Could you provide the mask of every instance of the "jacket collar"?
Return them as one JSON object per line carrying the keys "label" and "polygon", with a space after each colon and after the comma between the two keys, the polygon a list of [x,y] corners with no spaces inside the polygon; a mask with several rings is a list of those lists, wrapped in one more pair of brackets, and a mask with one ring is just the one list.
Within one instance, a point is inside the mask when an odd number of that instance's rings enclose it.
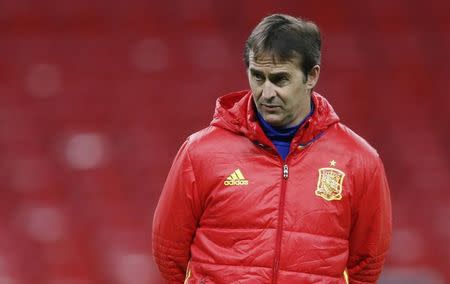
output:
{"label": "jacket collar", "polygon": [[[271,141],[265,134],[258,121],[255,108],[252,97],[251,91],[247,91],[234,92],[218,98],[216,104],[216,108],[211,125],[223,128],[240,135],[246,136],[254,142],[266,145],[272,145]],[[297,146],[306,146],[321,136],[324,130],[336,123],[340,120],[332,107],[324,97],[313,91],[312,96],[312,101],[315,107],[313,113],[307,120],[303,122],[293,139],[290,145]]]}

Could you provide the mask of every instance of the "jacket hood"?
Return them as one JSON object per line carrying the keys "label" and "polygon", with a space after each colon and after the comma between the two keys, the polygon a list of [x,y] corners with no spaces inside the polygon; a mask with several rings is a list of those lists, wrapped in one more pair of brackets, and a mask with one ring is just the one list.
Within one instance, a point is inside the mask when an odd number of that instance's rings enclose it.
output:
{"label": "jacket hood", "polygon": [[[256,114],[256,108],[254,105],[251,91],[245,90],[246,91],[233,92],[218,98],[216,102],[215,112],[210,125],[222,128],[240,135],[247,136],[250,140],[267,145],[272,145],[271,141],[267,138],[258,121]],[[339,118],[329,103],[324,97],[313,91],[312,98],[315,107],[312,115],[301,125],[294,138],[291,144],[305,146],[321,136],[324,130],[339,121]]]}

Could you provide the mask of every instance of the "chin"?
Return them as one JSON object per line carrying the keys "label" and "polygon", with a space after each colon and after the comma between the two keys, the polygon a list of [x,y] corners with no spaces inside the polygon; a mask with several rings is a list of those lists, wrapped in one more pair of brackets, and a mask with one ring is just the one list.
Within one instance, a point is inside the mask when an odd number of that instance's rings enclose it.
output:
{"label": "chin", "polygon": [[282,121],[281,119],[277,117],[273,117],[273,115],[268,114],[267,116],[267,114],[263,116],[264,120],[271,125],[276,127],[280,127],[282,125]]}

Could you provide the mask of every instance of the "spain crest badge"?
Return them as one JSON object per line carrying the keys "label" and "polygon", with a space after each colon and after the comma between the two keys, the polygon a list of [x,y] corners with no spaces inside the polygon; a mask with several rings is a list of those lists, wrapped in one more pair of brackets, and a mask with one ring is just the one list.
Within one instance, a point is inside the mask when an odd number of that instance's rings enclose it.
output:
{"label": "spain crest badge", "polygon": [[319,171],[319,175],[316,192],[314,193],[318,196],[323,198],[328,201],[337,200],[342,200],[342,194],[343,186],[342,186],[345,175],[345,173],[340,170],[333,168],[321,168],[317,171]]}

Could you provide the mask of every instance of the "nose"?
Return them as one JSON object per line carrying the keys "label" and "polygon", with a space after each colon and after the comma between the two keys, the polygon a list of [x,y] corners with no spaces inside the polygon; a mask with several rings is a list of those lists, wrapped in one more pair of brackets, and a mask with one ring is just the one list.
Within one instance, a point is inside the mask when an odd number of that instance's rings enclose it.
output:
{"label": "nose", "polygon": [[274,97],[275,97],[276,93],[274,87],[270,81],[268,79],[264,84],[262,91],[262,97],[265,99],[270,99]]}

